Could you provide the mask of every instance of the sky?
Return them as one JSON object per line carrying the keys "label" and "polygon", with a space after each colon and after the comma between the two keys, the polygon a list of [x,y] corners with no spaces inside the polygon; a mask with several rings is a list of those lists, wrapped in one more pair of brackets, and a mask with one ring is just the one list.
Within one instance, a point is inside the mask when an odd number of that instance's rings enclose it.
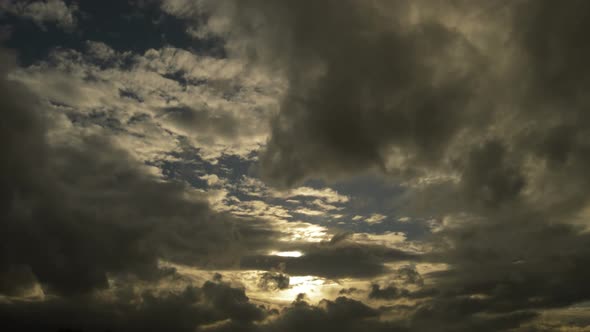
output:
{"label": "sky", "polygon": [[590,96],[590,43],[590,1],[579,0],[13,0],[0,0],[0,326],[7,331],[208,331],[213,332],[500,331],[527,332],[590,331]]}

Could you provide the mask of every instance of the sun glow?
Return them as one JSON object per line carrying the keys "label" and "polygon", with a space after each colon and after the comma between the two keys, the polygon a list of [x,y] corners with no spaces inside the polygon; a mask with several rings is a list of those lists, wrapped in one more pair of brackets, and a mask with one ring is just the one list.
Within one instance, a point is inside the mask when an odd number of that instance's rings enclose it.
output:
{"label": "sun glow", "polygon": [[270,255],[283,257],[292,257],[297,258],[303,256],[303,253],[299,251],[272,251],[270,254]]}
{"label": "sun glow", "polygon": [[290,278],[290,288],[280,292],[279,296],[282,300],[289,301],[293,301],[299,294],[304,293],[312,302],[317,301],[323,298],[323,289],[326,283],[325,279],[313,276],[294,276]]}

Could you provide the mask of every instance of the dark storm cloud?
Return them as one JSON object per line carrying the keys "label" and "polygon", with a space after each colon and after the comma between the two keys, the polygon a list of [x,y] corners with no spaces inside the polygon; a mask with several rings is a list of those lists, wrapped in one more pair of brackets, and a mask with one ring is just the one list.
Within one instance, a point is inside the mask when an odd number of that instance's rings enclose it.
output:
{"label": "dark storm cloud", "polygon": [[[469,317],[468,314],[475,312],[468,309],[469,301],[464,301],[463,312],[458,311],[451,315],[438,311],[434,308],[425,309],[417,313],[411,323],[379,319],[387,309],[381,310],[373,309],[358,301],[344,297],[338,297],[334,301],[326,300],[321,301],[317,306],[308,304],[301,296],[290,306],[281,311],[280,315],[266,324],[257,326],[240,324],[230,322],[211,329],[213,331],[263,331],[267,332],[280,331],[341,331],[345,332],[362,331],[394,331],[398,332],[427,331],[457,331],[464,332],[477,330],[486,331],[504,331],[516,326],[536,315],[527,312],[491,317]],[[432,316],[444,314],[445,325],[432,324]],[[399,310],[405,310],[399,306]]]}
{"label": "dark storm cloud", "polygon": [[460,332],[477,331],[485,331],[487,332],[516,330],[526,322],[537,317],[536,313],[523,311],[501,315],[478,315],[482,307],[478,305],[477,301],[466,299],[457,299],[449,303],[437,303],[423,307],[414,314],[411,319],[412,331],[427,331],[434,330],[446,332],[456,331]]}
{"label": "dark storm cloud", "polygon": [[339,291],[339,295],[350,295],[355,293],[359,291],[357,288],[352,287],[350,288],[346,288],[342,289]]}
{"label": "dark storm cloud", "polygon": [[407,330],[393,324],[379,321],[380,312],[365,305],[361,302],[344,297],[339,297],[333,301],[323,300],[317,306],[307,303],[303,298],[299,298],[290,306],[282,310],[279,316],[274,319],[267,324],[260,326],[241,326],[231,323],[224,325],[212,330],[217,332],[224,331],[249,331],[270,332],[279,331],[283,332],[298,331],[340,331],[344,332],[361,331],[405,331]]}
{"label": "dark storm cloud", "polygon": [[[148,175],[138,163],[104,139],[89,135],[56,147],[46,143],[46,121],[31,110],[40,108],[24,89],[11,82],[0,80],[2,118],[0,181],[1,187],[0,292],[17,296],[38,280],[48,292],[71,296],[39,303],[17,303],[1,305],[2,322],[39,322],[41,328],[52,328],[69,317],[77,317],[82,328],[114,320],[127,330],[153,328],[184,331],[209,322],[208,330],[245,331],[504,331],[533,322],[544,309],[561,309],[590,300],[590,260],[588,226],[590,147],[590,122],[588,118],[590,73],[586,62],[590,55],[585,36],[590,29],[590,5],[583,0],[499,2],[486,8],[507,14],[484,13],[467,0],[440,6],[441,14],[429,15],[429,1],[300,0],[284,1],[243,0],[218,2],[198,1],[199,5],[213,10],[210,28],[225,35],[228,51],[285,76],[289,84],[261,163],[264,176],[276,185],[291,186],[315,177],[332,179],[373,169],[407,182],[410,193],[406,198],[420,199],[424,207],[398,205],[401,211],[417,211],[426,216],[440,219],[443,227],[430,237],[434,250],[425,257],[383,247],[351,244],[344,236],[335,236],[331,242],[305,248],[303,257],[247,256],[240,260],[241,267],[279,271],[265,279],[284,286],[285,275],[316,275],[331,278],[368,278],[385,275],[419,290],[407,291],[396,284],[375,284],[368,290],[368,300],[391,301],[394,305],[377,309],[345,297],[322,301],[316,306],[304,302],[304,295],[278,313],[253,306],[243,291],[215,281],[170,297],[144,296],[140,309],[127,303],[106,308],[93,299],[85,312],[79,294],[107,287],[107,276],[131,274],[146,280],[167,276],[173,271],[157,269],[157,258],[207,267],[230,266],[240,255],[269,243],[272,232],[255,222],[243,225],[210,210],[207,204],[188,200],[182,184],[161,182]],[[449,270],[420,276],[415,269],[387,270],[385,263],[419,259],[449,264]],[[486,26],[495,34],[509,33],[499,52],[472,30]],[[454,10],[478,20],[453,27],[445,16]],[[200,123],[200,114],[178,113],[178,123]],[[215,130],[231,133],[237,126],[227,119],[215,124]],[[402,322],[380,320],[385,313],[404,317]],[[420,179],[442,175],[448,176],[434,184]],[[166,0],[189,7],[197,1]],[[398,298],[417,302],[406,305],[395,304]],[[274,319],[256,325],[272,312]]]}
{"label": "dark storm cloud", "polygon": [[[455,268],[450,287],[464,294],[478,293],[490,296],[482,300],[485,308],[501,311],[508,311],[529,308],[558,307],[588,300],[588,261],[590,254],[587,249],[588,235],[585,228],[588,216],[586,210],[590,193],[585,171],[590,165],[588,156],[590,125],[587,113],[590,100],[583,92],[589,87],[590,75],[586,63],[590,49],[580,38],[589,27],[590,7],[585,1],[575,1],[559,4],[549,1],[534,1],[515,6],[513,33],[518,51],[513,61],[524,67],[519,80],[525,88],[518,100],[514,118],[528,127],[512,137],[502,138],[472,150],[462,172],[462,183],[469,198],[464,201],[466,205],[476,202],[483,210],[472,206],[463,206],[464,211],[476,209],[475,214],[483,219],[483,223],[471,223],[449,231],[446,235],[455,243],[448,257]],[[527,159],[535,161],[537,168],[526,165]],[[582,223],[579,225],[563,224],[568,221]]]}
{"label": "dark storm cloud", "polygon": [[[434,21],[412,25],[404,24],[411,3],[404,1],[375,3],[385,8],[374,8],[363,1],[290,1],[268,2],[255,1],[233,2],[234,7],[220,9],[235,14],[229,18],[235,21],[236,28],[230,33],[249,42],[235,42],[235,50],[244,50],[253,60],[284,71],[289,81],[289,89],[282,101],[281,112],[274,122],[272,135],[261,161],[264,175],[278,185],[292,185],[316,176],[331,177],[368,169],[390,167],[388,157],[392,148],[398,148],[404,163],[394,166],[396,173],[417,172],[421,164],[441,159],[449,143],[472,117],[468,107],[470,97],[478,92],[478,78],[485,69],[478,53],[461,34]],[[386,14],[380,15],[380,10],[386,10]]]}
{"label": "dark storm cloud", "polygon": [[399,268],[396,272],[396,279],[401,280],[403,283],[408,284],[423,286],[424,282],[422,275],[417,271],[415,267],[411,266],[406,266]]}
{"label": "dark storm cloud", "polygon": [[263,289],[268,290],[280,290],[289,288],[290,282],[290,278],[288,275],[278,272],[265,272],[261,277],[258,286]]}
{"label": "dark storm cloud", "polygon": [[302,257],[287,257],[256,255],[243,257],[239,265],[245,269],[256,269],[271,270],[283,267],[282,271],[288,274],[303,276],[312,275],[330,278],[364,278],[375,277],[389,271],[384,264],[388,262],[405,261],[414,261],[420,259],[419,255],[401,250],[373,245],[362,245],[349,242],[335,244],[331,243],[309,246],[304,249],[305,253]]}
{"label": "dark storm cloud", "polygon": [[184,184],[176,182],[165,182],[146,171],[145,167],[126,152],[114,146],[108,139],[94,135],[83,135],[63,144],[49,145],[47,126],[51,126],[51,119],[40,112],[45,106],[39,103],[19,84],[5,79],[7,67],[1,70],[2,111],[1,154],[4,161],[0,167],[1,222],[0,267],[2,274],[0,289],[12,294],[29,286],[33,280],[39,281],[46,292],[68,295],[74,295],[108,287],[107,277],[132,274],[148,280],[156,279],[172,271],[158,268],[158,259],[165,259],[202,267],[231,266],[239,255],[251,248],[265,247],[274,232],[260,221],[238,222],[230,216],[213,212],[202,197],[191,198]]}
{"label": "dark storm cloud", "polygon": [[497,141],[490,141],[473,149],[466,157],[466,161],[464,167],[461,181],[462,191],[467,195],[468,199],[479,200],[477,203],[490,208],[497,208],[504,203],[511,202],[517,199],[519,194],[526,184],[519,165],[510,165],[510,161],[507,158],[508,151],[504,145]]}
{"label": "dark storm cloud", "polygon": [[389,286],[382,288],[377,284],[372,284],[370,292],[368,296],[373,299],[393,300],[402,297],[407,296],[407,290],[401,289],[396,288],[398,287],[393,286]]}
{"label": "dark storm cloud", "polygon": [[158,295],[148,291],[135,295],[130,299],[123,296],[107,300],[90,297],[84,297],[73,299],[53,299],[43,302],[14,302],[10,304],[0,304],[0,317],[4,328],[27,331],[57,331],[61,328],[88,332],[101,331],[194,331],[198,326],[226,320],[232,320],[239,323],[259,321],[267,315],[267,311],[251,303],[244,293],[243,289],[233,288],[226,284],[208,281],[201,287],[188,287],[181,292]]}
{"label": "dark storm cloud", "polygon": [[530,69],[530,88],[535,98],[540,98],[543,102],[552,101],[558,103],[561,112],[581,112],[580,108],[563,107],[578,102],[588,98],[581,94],[590,83],[590,71],[587,66],[587,62],[590,55],[590,47],[585,41],[584,32],[589,27],[588,19],[590,15],[590,3],[580,0],[573,0],[564,5],[559,5],[549,0],[540,0],[518,6],[515,19],[515,34],[525,51],[526,64]]}
{"label": "dark storm cloud", "polygon": [[193,109],[189,107],[176,107],[172,108],[163,109],[163,116],[174,125],[186,130],[196,132],[200,134],[211,135],[218,137],[227,137],[232,138],[237,136],[239,132],[243,127],[239,125],[239,120],[230,114],[224,114],[224,113]]}
{"label": "dark storm cloud", "polygon": [[283,312],[278,321],[274,323],[274,330],[281,331],[324,331],[328,329],[339,331],[354,331],[360,329],[364,322],[368,326],[364,327],[369,329],[371,325],[379,325],[376,321],[371,319],[379,316],[378,311],[367,306],[360,302],[344,297],[339,297],[333,301],[325,301],[319,305],[321,308],[311,306],[303,302],[296,303],[290,308]]}
{"label": "dark storm cloud", "polygon": [[[247,57],[255,64],[286,75],[289,85],[260,164],[265,178],[280,186],[291,186],[313,178],[333,179],[374,169],[410,184],[407,205],[397,203],[400,210],[442,220],[443,229],[433,235],[435,259],[450,265],[450,272],[430,275],[434,281],[433,299],[419,305],[411,324],[419,330],[486,331],[505,330],[535,318],[537,310],[563,307],[589,300],[587,235],[589,195],[587,170],[590,166],[590,101],[586,92],[590,84],[590,48],[584,38],[590,27],[590,6],[586,0],[498,2],[481,9],[483,2],[458,1],[439,6],[427,1],[261,1],[234,1],[217,6],[209,4],[215,14],[230,20],[229,29],[210,26],[228,37],[227,47],[235,55]],[[390,289],[377,286],[375,294],[389,298]],[[448,177],[431,183],[422,180],[442,174]],[[440,14],[430,15],[433,5],[440,9]],[[456,14],[463,20],[450,23]]]}
{"label": "dark storm cloud", "polygon": [[440,298],[453,298],[469,296],[469,294],[485,295],[478,301],[483,309],[493,312],[507,312],[528,309],[557,308],[585,301],[590,297],[589,287],[586,281],[590,272],[588,268],[589,254],[587,248],[588,235],[577,228],[568,225],[552,224],[540,217],[531,215],[523,218],[511,217],[475,227],[471,226],[446,234],[448,238],[454,239],[454,248],[445,252],[446,260],[454,268],[437,277],[439,289],[443,292]]}
{"label": "dark storm cloud", "polygon": [[479,311],[510,312],[562,307],[589,300],[587,277],[590,271],[587,267],[589,258],[586,208],[590,192],[585,171],[590,165],[588,155],[590,122],[586,115],[590,100],[581,92],[587,89],[590,77],[586,64],[589,47],[579,37],[589,28],[588,21],[590,10],[587,2],[575,1],[559,4],[549,1],[530,1],[515,7],[513,32],[516,51],[513,62],[522,69],[516,69],[515,82],[525,87],[517,97],[513,125],[523,124],[527,129],[516,128],[509,137],[499,137],[489,143],[473,147],[461,167],[461,187],[456,194],[464,198],[456,199],[454,210],[470,211],[480,222],[470,222],[443,232],[440,237],[452,241],[453,248],[443,254],[452,267],[451,273],[440,277],[440,285],[444,290],[444,306],[454,306],[457,299],[472,294],[486,295],[478,300]]}

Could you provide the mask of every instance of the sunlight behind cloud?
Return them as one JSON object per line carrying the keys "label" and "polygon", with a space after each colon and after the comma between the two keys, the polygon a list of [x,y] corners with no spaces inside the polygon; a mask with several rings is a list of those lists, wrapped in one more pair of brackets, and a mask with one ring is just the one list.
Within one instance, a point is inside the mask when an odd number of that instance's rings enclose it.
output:
{"label": "sunlight behind cloud", "polygon": [[311,302],[316,302],[325,297],[325,291],[330,287],[331,283],[327,280],[319,277],[311,276],[292,276],[290,279],[290,288],[268,295],[276,301],[281,302],[291,302],[295,300],[299,294],[304,293]]}
{"label": "sunlight behind cloud", "polygon": [[276,225],[285,231],[284,232],[289,235],[279,239],[284,242],[300,241],[309,242],[320,242],[329,238],[328,230],[324,227],[303,222],[283,222]]}
{"label": "sunlight behind cloud", "polygon": [[293,257],[297,258],[302,256],[304,255],[302,252],[298,251],[271,251],[270,254],[271,255],[283,257]]}

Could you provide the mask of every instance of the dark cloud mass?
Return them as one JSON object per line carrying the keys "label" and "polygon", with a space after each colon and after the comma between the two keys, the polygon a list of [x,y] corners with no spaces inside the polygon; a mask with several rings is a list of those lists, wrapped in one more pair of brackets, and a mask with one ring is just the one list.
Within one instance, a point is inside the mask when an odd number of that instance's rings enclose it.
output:
{"label": "dark cloud mass", "polygon": [[243,268],[270,270],[283,266],[285,272],[292,275],[315,275],[332,278],[356,277],[360,278],[375,277],[389,271],[384,263],[404,261],[418,261],[420,257],[415,254],[396,249],[392,249],[379,246],[365,246],[352,243],[343,243],[339,244],[323,244],[308,247],[305,255],[301,257],[285,257],[256,255],[243,257],[240,263]]}
{"label": "dark cloud mass", "polygon": [[[535,316],[522,313],[527,310],[561,307],[588,300],[586,277],[586,238],[588,194],[585,170],[588,166],[588,100],[587,43],[583,41],[590,12],[587,2],[517,1],[477,8],[482,2],[452,2],[437,6],[430,2],[298,1],[265,2],[252,0],[214,8],[235,24],[226,32],[235,53],[248,55],[253,63],[284,73],[290,83],[261,161],[264,177],[280,186],[291,186],[316,177],[332,180],[371,169],[412,184],[433,175],[442,177],[411,190],[399,209],[444,219],[445,227],[432,238],[442,248],[435,259],[450,264],[450,271],[434,275],[440,294],[416,314],[428,320],[446,322],[449,331],[462,329],[449,323],[453,312],[464,315],[510,313],[492,320],[504,329]],[[398,293],[396,289],[373,287],[371,297],[394,298]],[[424,211],[416,210],[416,200],[421,200]],[[506,36],[500,43],[489,35]]]}
{"label": "dark cloud mass", "polygon": [[[269,3],[262,1],[235,2],[230,19],[237,21],[237,29],[230,31],[239,39],[235,46],[238,52],[243,48],[256,61],[285,72],[289,81],[289,88],[282,102],[281,111],[274,123],[272,135],[262,160],[263,171],[267,178],[280,185],[291,185],[316,176],[331,177],[374,168],[392,168],[395,172],[415,175],[423,165],[441,160],[453,139],[472,121],[478,110],[470,107],[470,99],[480,93],[480,79],[486,70],[484,58],[461,34],[431,19],[414,25],[405,23],[412,3],[403,1],[366,3],[358,1],[323,1],[319,3],[308,1],[285,1]],[[401,160],[391,165],[391,156]],[[240,39],[251,41],[245,47]],[[256,33],[249,33],[259,23]]]}
{"label": "dark cloud mass", "polygon": [[260,279],[259,286],[260,287],[267,290],[287,289],[289,286],[289,276],[285,274],[277,272],[265,272]]}
{"label": "dark cloud mass", "polygon": [[[6,44],[24,54],[0,50],[0,320],[15,330],[55,331],[65,328],[92,331],[589,331],[590,275],[590,131],[589,2],[582,0],[447,1],[411,0],[211,0],[109,1],[107,6],[75,1],[0,1],[0,23],[9,31]],[[357,188],[363,195],[388,193],[379,199],[393,215],[370,210],[369,199],[313,187],[318,183],[334,185],[370,178],[396,185],[396,191]],[[117,134],[135,125],[137,139],[164,131],[171,142],[127,141]],[[419,236],[369,230],[386,229],[392,224],[424,229]],[[24,43],[31,31],[56,39]],[[255,150],[242,151],[229,145],[250,139]],[[158,157],[145,160],[138,157],[151,144]],[[113,84],[115,97],[103,86]]]}
{"label": "dark cloud mass", "polygon": [[189,287],[178,293],[162,294],[157,295],[149,291],[139,294],[135,294],[132,300],[138,303],[129,302],[129,298],[121,297],[109,300],[89,298],[81,298],[66,300],[56,299],[38,303],[17,302],[9,304],[0,304],[0,316],[4,327],[17,330],[36,331],[56,331],[68,329],[78,331],[195,331],[195,326],[208,324],[229,319],[250,323],[264,319],[266,311],[249,302],[242,289],[233,288],[225,284],[208,281],[201,288]]}
{"label": "dark cloud mass", "polygon": [[[108,274],[130,274],[146,278],[156,278],[167,271],[158,269],[158,258],[207,266],[232,266],[239,251],[260,245],[250,240],[272,235],[272,231],[253,220],[247,227],[243,223],[236,225],[232,217],[213,212],[203,198],[189,198],[182,183],[161,182],[126,152],[114,146],[108,139],[91,135],[78,137],[74,141],[54,146],[47,143],[47,126],[51,120],[37,113],[43,106],[17,83],[2,78],[2,153],[6,161],[2,165],[2,226],[1,265],[4,272],[0,289],[15,292],[26,286],[20,284],[37,280],[47,292],[68,295],[72,295],[108,287]],[[244,242],[240,241],[241,233],[250,235]]]}

